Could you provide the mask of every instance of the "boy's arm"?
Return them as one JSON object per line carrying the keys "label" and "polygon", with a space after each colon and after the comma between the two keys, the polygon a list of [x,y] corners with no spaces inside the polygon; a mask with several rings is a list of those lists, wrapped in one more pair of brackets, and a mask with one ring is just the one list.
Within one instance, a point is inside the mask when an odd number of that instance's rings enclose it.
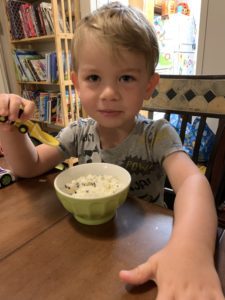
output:
{"label": "boy's arm", "polygon": [[31,140],[27,134],[21,134],[16,127],[9,132],[4,132],[0,130],[0,140],[3,150],[4,156],[14,174],[20,177],[32,177],[43,173],[49,170],[54,167],[63,160],[62,155],[57,147],[42,144],[36,147],[34,145]]}
{"label": "boy's arm", "polygon": [[151,279],[155,281],[158,286],[158,299],[177,300],[187,300],[191,299],[202,300],[217,299],[224,300],[219,279],[214,266],[214,252],[217,223],[216,213],[213,196],[208,182],[198,169],[185,153],[181,152],[177,152],[167,157],[164,162],[163,165],[176,195],[174,210],[174,225],[172,235],[166,247],[154,255],[145,263],[130,271],[120,271],[120,278],[124,281],[133,284],[140,284]]}
{"label": "boy's arm", "polygon": [[24,99],[19,96],[12,94],[0,94],[0,116],[8,118],[8,122],[0,123],[0,143],[5,157],[10,167],[15,174],[15,175],[23,177],[32,177],[40,174],[50,169],[63,160],[62,155],[57,147],[46,146],[45,144],[35,147],[27,134],[20,133],[17,127],[10,123],[18,119],[21,107],[23,108],[23,112],[20,118],[22,121],[28,120],[32,115],[34,108],[34,102]]}

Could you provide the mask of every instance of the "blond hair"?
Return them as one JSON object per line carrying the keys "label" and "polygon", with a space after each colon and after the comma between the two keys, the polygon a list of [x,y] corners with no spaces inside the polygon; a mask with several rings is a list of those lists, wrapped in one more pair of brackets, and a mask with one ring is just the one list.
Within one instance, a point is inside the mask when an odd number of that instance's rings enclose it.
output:
{"label": "blond hair", "polygon": [[118,52],[121,47],[138,54],[143,54],[146,60],[146,67],[150,76],[155,72],[155,68],[158,62],[159,54],[157,38],[153,28],[145,17],[141,11],[130,6],[125,6],[118,2],[113,2],[103,6],[82,19],[77,25],[72,46],[72,58],[74,71],[77,71],[79,62],[78,53],[86,34],[90,34],[100,40],[107,43],[112,47],[113,51]]}

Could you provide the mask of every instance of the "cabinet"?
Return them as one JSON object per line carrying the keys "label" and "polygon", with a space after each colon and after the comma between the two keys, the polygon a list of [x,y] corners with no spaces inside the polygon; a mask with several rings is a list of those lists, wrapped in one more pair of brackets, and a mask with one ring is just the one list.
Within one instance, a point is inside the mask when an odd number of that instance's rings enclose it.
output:
{"label": "cabinet", "polygon": [[[8,27],[11,37],[10,43],[15,66],[15,70],[18,74],[17,79],[17,89],[22,96],[26,92],[31,91],[35,92],[40,91],[46,92],[46,94],[58,94],[57,100],[54,104],[59,114],[61,110],[61,117],[53,121],[51,117],[40,121],[47,124],[56,123],[56,125],[64,126],[76,119],[80,116],[81,110],[78,97],[72,83],[70,75],[71,71],[71,56],[70,49],[76,24],[80,17],[80,13],[79,0],[24,1],[8,0],[4,0],[5,11],[8,16]],[[25,55],[30,51],[36,51],[44,63],[44,70],[46,77],[41,77],[40,73],[35,75],[37,68],[33,68],[34,60],[39,61],[35,57],[31,58]],[[30,72],[33,79],[28,76],[28,78],[21,77],[24,67],[25,62],[25,71]],[[46,113],[51,114],[52,104],[49,97]],[[19,53],[25,53],[24,59],[21,67],[21,61],[18,62]],[[50,53],[54,53],[55,57],[55,65],[53,69],[54,60],[49,61]],[[34,99],[38,107],[40,104],[40,97]],[[50,75],[51,71],[56,73],[53,81]],[[43,11],[45,5],[49,9]],[[38,121],[36,117],[34,120]]]}

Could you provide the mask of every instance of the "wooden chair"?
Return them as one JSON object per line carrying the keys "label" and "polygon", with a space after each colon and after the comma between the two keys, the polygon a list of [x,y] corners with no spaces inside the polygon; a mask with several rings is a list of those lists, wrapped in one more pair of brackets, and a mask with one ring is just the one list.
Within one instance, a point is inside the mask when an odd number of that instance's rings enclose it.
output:
{"label": "wooden chair", "polygon": [[[163,117],[169,121],[173,113],[181,117],[180,133],[181,140],[184,144],[186,131],[188,126],[196,117],[200,118],[199,124],[195,140],[193,144],[193,152],[191,156],[192,160],[199,165],[199,156],[201,144],[206,124],[210,121],[216,125],[214,126],[215,138],[208,160],[204,162],[205,174],[209,181],[215,198],[216,206],[218,210],[218,215],[219,225],[225,228],[225,212],[223,203],[225,203],[225,76],[191,76],[161,75],[160,81],[151,98],[145,101],[142,109],[147,112],[149,117],[154,117],[154,113],[159,112],[163,113]],[[173,209],[174,193],[167,179],[165,187],[165,200],[169,208]]]}

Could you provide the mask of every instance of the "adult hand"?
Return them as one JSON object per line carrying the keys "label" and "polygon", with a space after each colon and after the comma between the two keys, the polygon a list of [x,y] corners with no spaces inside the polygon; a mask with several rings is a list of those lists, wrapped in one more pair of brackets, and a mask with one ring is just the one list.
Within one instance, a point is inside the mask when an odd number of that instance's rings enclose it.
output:
{"label": "adult hand", "polygon": [[199,249],[199,247],[188,246],[183,249],[177,245],[173,245],[171,243],[148,259],[148,261],[129,271],[126,270],[120,271],[120,277],[122,281],[131,284],[142,284],[149,280],[153,280],[158,286],[158,294],[156,300],[224,300],[224,298],[218,276],[214,266],[213,258],[211,259],[206,249]]}

